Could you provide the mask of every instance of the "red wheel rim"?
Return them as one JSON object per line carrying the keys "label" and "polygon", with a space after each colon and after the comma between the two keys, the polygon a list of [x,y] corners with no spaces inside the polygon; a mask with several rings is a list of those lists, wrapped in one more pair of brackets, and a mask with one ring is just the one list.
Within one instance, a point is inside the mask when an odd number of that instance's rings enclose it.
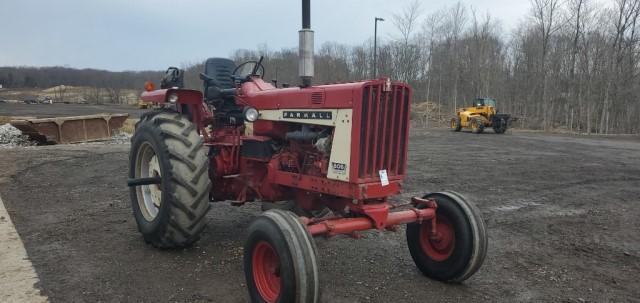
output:
{"label": "red wheel rim", "polygon": [[431,236],[432,225],[430,221],[426,221],[421,225],[420,236],[420,244],[423,252],[430,258],[435,261],[441,262],[447,260],[453,253],[455,246],[455,232],[453,226],[447,218],[441,215],[436,217],[436,236]]}
{"label": "red wheel rim", "polygon": [[264,241],[260,241],[254,248],[252,256],[252,272],[255,285],[261,297],[267,302],[272,303],[276,301],[280,293],[281,280],[280,275],[280,264],[278,256],[274,248],[268,243]]}

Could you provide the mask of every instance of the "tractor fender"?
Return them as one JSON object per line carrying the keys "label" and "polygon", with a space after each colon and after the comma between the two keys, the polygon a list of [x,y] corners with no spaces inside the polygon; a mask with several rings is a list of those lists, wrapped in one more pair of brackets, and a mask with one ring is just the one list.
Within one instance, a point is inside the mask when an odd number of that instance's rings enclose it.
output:
{"label": "tractor fender", "polygon": [[140,97],[144,102],[160,103],[169,103],[168,97],[173,95],[178,96],[177,103],[184,104],[196,104],[203,103],[203,97],[201,92],[197,90],[185,89],[158,89],[160,90],[147,91],[143,92]]}

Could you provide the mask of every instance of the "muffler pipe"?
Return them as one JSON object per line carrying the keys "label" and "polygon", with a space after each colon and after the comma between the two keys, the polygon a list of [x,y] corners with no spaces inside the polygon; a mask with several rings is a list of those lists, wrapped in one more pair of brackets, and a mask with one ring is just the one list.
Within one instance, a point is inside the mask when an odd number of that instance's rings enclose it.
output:
{"label": "muffler pipe", "polygon": [[301,87],[307,87],[311,86],[314,73],[314,33],[311,29],[310,24],[310,0],[302,0],[302,28],[299,32],[299,75],[301,79]]}

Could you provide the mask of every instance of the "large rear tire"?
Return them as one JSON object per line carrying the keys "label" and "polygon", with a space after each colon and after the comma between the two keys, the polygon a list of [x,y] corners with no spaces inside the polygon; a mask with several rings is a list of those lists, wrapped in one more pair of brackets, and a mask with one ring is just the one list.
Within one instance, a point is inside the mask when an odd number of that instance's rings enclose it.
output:
{"label": "large rear tire", "polygon": [[497,123],[494,123],[493,129],[496,134],[504,134],[506,131],[508,126],[506,125],[508,124],[506,120],[503,118],[499,118],[501,119],[495,122]]}
{"label": "large rear tire", "polygon": [[305,227],[292,212],[277,209],[273,209],[263,213],[254,220],[249,227],[249,234],[244,249],[244,268],[246,280],[251,302],[279,302],[314,303],[319,301],[319,284],[315,242]]}
{"label": "large rear tire", "polygon": [[164,248],[182,247],[190,245],[198,239],[206,224],[205,216],[209,209],[208,197],[210,184],[207,173],[208,159],[203,148],[203,140],[198,134],[194,125],[185,117],[178,113],[166,111],[154,111],[143,115],[137,125],[131,141],[129,177],[133,179],[155,177],[160,177],[161,184],[144,185],[129,188],[134,216],[139,230],[143,235],[145,241],[157,247]]}
{"label": "large rear tire", "polygon": [[476,206],[460,194],[453,192],[442,192],[425,195],[425,199],[435,199],[437,204],[436,217],[436,224],[437,237],[431,237],[431,221],[425,221],[421,224],[415,223],[408,224],[406,232],[407,240],[410,253],[417,267],[424,275],[436,280],[450,282],[462,282],[474,274],[480,267],[485,259],[488,243],[488,237],[485,225]]}

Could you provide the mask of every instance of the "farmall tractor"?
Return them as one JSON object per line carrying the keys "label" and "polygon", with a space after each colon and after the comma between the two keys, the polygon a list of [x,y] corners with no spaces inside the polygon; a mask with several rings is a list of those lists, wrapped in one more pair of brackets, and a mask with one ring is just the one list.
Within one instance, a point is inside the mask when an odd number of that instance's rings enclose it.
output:
{"label": "farmall tractor", "polygon": [[313,66],[313,33],[310,29],[309,0],[303,0],[303,29],[299,31],[301,86],[283,88],[263,81],[264,69],[260,59],[236,65],[228,59],[208,59],[202,76],[205,92],[181,88],[181,72],[171,68],[162,83],[162,89],[145,91],[140,98],[158,104],[162,108],[142,115],[131,140],[129,184],[134,217],[145,241],[159,248],[183,247],[194,243],[205,228],[210,202],[230,201],[237,206],[250,202],[261,202],[267,210],[255,218],[248,228],[244,254],[244,268],[249,296],[253,302],[318,302],[320,295],[317,254],[314,236],[352,235],[365,230],[393,230],[405,223],[408,249],[417,267],[424,275],[440,281],[461,282],[475,273],[483,262],[487,248],[487,232],[479,211],[469,200],[456,192],[435,192],[403,202],[390,198],[400,193],[402,182],[407,173],[409,118],[412,90],[408,85],[385,78],[340,84],[312,86]]}

